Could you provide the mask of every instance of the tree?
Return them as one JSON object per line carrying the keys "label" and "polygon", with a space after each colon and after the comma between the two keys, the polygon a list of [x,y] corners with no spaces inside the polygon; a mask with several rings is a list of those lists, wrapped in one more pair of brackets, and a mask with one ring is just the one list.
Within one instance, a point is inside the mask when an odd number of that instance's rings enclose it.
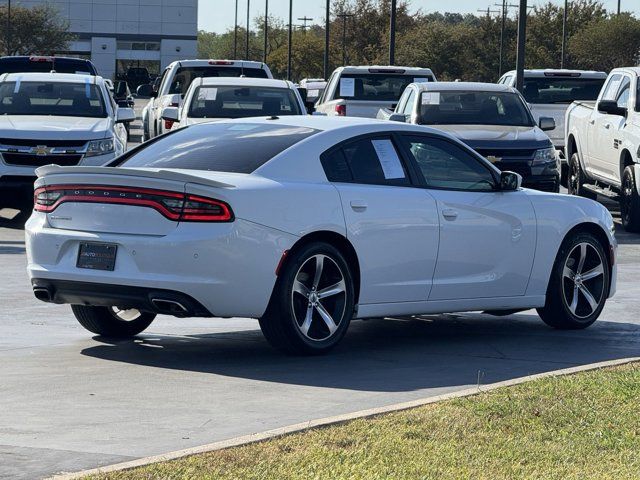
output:
{"label": "tree", "polygon": [[67,21],[63,19],[56,8],[48,4],[28,8],[17,6],[12,6],[10,14],[10,45],[7,49],[7,7],[0,8],[0,42],[1,50],[7,55],[51,54],[68,50],[69,42],[73,40],[75,36],[68,32],[69,25]]}
{"label": "tree", "polygon": [[619,15],[613,15],[609,18],[594,22],[572,36],[569,48],[575,67],[587,69],[595,69],[608,71],[616,67],[637,65],[640,60],[640,21],[626,12]]}

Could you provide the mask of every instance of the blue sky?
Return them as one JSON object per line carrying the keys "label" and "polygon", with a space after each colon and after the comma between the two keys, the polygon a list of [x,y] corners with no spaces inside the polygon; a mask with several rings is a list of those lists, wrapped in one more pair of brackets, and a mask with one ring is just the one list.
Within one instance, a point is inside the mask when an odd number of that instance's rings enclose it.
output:
{"label": "blue sky", "polygon": [[[233,27],[234,19],[235,0],[199,0],[199,28],[210,31],[222,32]],[[451,0],[447,3],[440,0],[411,0],[411,7],[415,10],[420,9],[425,12],[444,11],[442,10],[466,13],[477,13],[477,9],[484,9],[495,3],[501,3],[500,0]],[[313,18],[313,23],[323,23],[325,0],[294,0],[293,11],[294,23],[300,23],[297,18],[306,16]],[[287,20],[289,0],[269,0],[269,10],[275,15]],[[264,14],[265,0],[250,0],[250,13],[251,19]],[[640,17],[640,2],[636,0],[621,0],[623,10],[630,10]],[[238,15],[240,24],[246,21],[246,10],[247,0],[239,0]],[[617,9],[617,0],[604,0],[604,4],[606,8],[613,10]],[[548,0],[528,0],[529,5],[539,5],[544,3]],[[551,0],[552,2],[560,5],[564,4],[564,0]],[[517,1],[511,0],[507,3],[520,3]],[[445,8],[441,7],[444,2],[448,6]]]}

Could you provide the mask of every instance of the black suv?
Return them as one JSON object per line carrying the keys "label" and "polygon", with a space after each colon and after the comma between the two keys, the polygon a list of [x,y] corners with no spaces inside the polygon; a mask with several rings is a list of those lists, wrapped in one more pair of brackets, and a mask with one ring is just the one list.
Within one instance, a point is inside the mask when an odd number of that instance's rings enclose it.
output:
{"label": "black suv", "polygon": [[0,74],[7,73],[38,72],[50,72],[80,74],[98,75],[97,70],[90,60],[71,57],[43,56],[5,56],[0,58]]}

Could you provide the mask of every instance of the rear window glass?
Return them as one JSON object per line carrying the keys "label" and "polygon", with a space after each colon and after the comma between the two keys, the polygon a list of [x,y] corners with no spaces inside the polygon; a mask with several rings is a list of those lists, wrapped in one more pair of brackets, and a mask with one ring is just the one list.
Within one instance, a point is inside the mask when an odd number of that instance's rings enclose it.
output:
{"label": "rear window glass", "polygon": [[295,94],[293,90],[286,88],[260,87],[250,86],[245,87],[229,86],[203,86],[197,88],[193,95],[189,111],[189,116],[195,118],[240,118],[262,116],[301,115],[302,113]]}
{"label": "rear window glass", "polygon": [[526,101],[531,104],[569,104],[575,101],[589,101],[596,100],[605,80],[604,78],[600,79],[591,79],[571,77],[546,77],[544,78],[525,78],[523,90],[523,95]]}
{"label": "rear window glass", "polygon": [[129,167],[169,168],[241,173],[251,173],[275,156],[293,145],[315,134],[318,130],[296,126],[243,123],[212,123],[191,126],[168,134],[139,149],[118,166]]}
{"label": "rear window glass", "polygon": [[411,75],[378,73],[380,74],[346,74],[342,75],[336,89],[335,98],[339,98],[351,100],[392,101],[398,101],[407,86],[412,83],[419,82],[433,81],[432,77]]}
{"label": "rear window glass", "polygon": [[47,73],[54,70],[58,73],[75,73],[96,75],[95,69],[90,62],[80,59],[50,59],[10,58],[0,59],[0,74],[5,73],[15,73],[42,72]]}
{"label": "rear window glass", "polygon": [[266,71],[262,69],[252,68],[246,68],[222,66],[202,66],[198,67],[181,67],[177,69],[170,87],[170,94],[185,94],[192,81],[197,78],[222,77],[240,77],[241,75],[252,78],[268,78]]}

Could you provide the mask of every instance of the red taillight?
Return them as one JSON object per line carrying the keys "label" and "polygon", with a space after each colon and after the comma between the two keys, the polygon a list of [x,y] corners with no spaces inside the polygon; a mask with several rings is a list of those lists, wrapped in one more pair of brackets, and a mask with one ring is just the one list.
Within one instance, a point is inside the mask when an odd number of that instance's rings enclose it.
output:
{"label": "red taillight", "polygon": [[30,61],[35,62],[51,62],[53,61],[53,57],[49,56],[30,56],[29,59]]}
{"label": "red taillight", "polygon": [[340,104],[335,106],[335,111],[337,116],[346,116],[346,105],[342,104]]}
{"label": "red taillight", "polygon": [[174,221],[205,222],[229,222],[234,220],[234,215],[229,205],[219,200],[182,193],[152,189],[110,186],[84,185],[58,185],[47,187],[41,187],[35,190],[34,197],[34,207],[36,211],[48,213],[54,211],[60,204],[69,202],[90,203],[117,204],[153,208],[167,218]]}
{"label": "red taillight", "polygon": [[174,123],[174,121],[170,120],[164,120],[164,126],[165,130],[170,130],[172,127]]}
{"label": "red taillight", "polygon": [[232,61],[227,61],[213,60],[209,60],[209,65],[234,65],[234,62]]}

